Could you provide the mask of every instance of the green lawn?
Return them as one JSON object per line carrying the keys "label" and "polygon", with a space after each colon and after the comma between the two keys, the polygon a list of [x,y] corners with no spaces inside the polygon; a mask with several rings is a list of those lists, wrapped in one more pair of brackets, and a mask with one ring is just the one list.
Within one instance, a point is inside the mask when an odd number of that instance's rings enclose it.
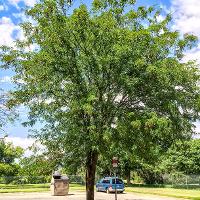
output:
{"label": "green lawn", "polygon": [[152,194],[156,195],[172,197],[183,198],[195,200],[200,200],[200,190],[196,189],[183,189],[165,188],[157,188],[137,187],[126,187],[126,192],[142,193],[145,194]]}
{"label": "green lawn", "polygon": [[85,186],[80,184],[76,184],[74,183],[69,185],[69,189],[75,191],[85,191]]}
{"label": "green lawn", "polygon": [[[190,199],[195,200],[200,200],[200,189],[184,189],[166,188],[146,187],[140,186],[142,187],[137,187],[131,186],[133,187],[126,187],[126,192],[140,193],[145,194],[151,194],[163,196],[173,197]],[[0,185],[0,193],[5,193],[24,192],[46,192],[50,190],[50,184],[29,184],[19,185],[15,185],[7,184],[9,185],[1,184]],[[70,191],[85,191],[85,186],[80,184],[77,184],[73,183],[75,184],[70,184]]]}
{"label": "green lawn", "polygon": [[5,184],[0,184],[0,193],[6,193],[23,192],[39,192],[48,191],[49,189],[49,184],[23,184],[19,185]]}

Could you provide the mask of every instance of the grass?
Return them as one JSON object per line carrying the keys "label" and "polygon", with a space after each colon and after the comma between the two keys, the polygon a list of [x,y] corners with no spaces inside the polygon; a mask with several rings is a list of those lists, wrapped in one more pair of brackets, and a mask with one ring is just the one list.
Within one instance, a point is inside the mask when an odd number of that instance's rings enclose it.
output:
{"label": "grass", "polygon": [[[44,184],[21,184],[16,185],[8,184],[0,184],[0,193],[8,193],[25,192],[45,192],[50,191],[50,184],[46,183]],[[71,191],[85,191],[85,186],[84,186],[80,184],[75,184],[73,183],[69,185]]]}
{"label": "grass", "polygon": [[49,189],[49,184],[20,184],[16,185],[8,184],[0,184],[0,193],[7,193],[24,192],[39,192],[48,191]]}
{"label": "grass", "polygon": [[85,191],[85,185],[73,183],[72,183],[69,185],[69,189],[73,191]]}
{"label": "grass", "polygon": [[[167,187],[157,187],[143,186],[143,185],[139,187],[134,185],[130,187],[126,187],[126,192],[131,192],[135,193],[148,194],[155,195],[172,197],[189,199],[194,200],[200,200],[200,189],[179,189]],[[9,185],[4,184],[0,184],[0,193],[8,193],[27,192],[46,192],[50,191],[50,184],[31,184],[15,185],[7,184]],[[85,191],[85,186],[80,184],[72,183],[70,183],[70,191]]]}
{"label": "grass", "polygon": [[152,188],[144,187],[126,187],[126,192],[130,192],[146,194],[156,195],[163,196],[174,197],[178,198],[182,198],[196,200],[200,200],[200,190],[196,189],[184,189],[166,188],[160,188],[150,187]]}

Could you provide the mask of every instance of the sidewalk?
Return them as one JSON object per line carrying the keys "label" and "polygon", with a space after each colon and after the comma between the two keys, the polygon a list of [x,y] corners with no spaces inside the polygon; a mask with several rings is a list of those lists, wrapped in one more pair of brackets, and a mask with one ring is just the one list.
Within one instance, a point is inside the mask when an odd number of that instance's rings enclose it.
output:
{"label": "sidewalk", "polygon": [[[14,193],[0,194],[0,200],[84,200],[86,199],[85,192],[70,192],[68,196],[51,196],[50,193],[46,192],[47,193],[43,192],[44,193]],[[177,199],[176,198],[164,197],[152,195],[137,194],[131,193],[126,193],[122,194],[118,194],[118,200],[177,200]],[[95,191],[95,200],[115,200],[115,194],[109,194],[101,192],[96,193]],[[182,200],[179,198],[178,200]]]}

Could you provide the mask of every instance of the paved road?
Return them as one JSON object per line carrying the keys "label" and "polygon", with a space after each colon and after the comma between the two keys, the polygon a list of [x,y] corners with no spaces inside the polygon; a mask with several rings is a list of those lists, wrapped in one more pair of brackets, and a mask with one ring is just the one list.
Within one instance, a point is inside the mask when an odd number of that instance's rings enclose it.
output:
{"label": "paved road", "polygon": [[[48,192],[44,193],[20,193],[4,194],[0,194],[0,200],[85,200],[85,193],[81,192],[72,192],[67,196],[51,196],[50,193],[46,193]],[[178,200],[175,198],[163,197],[152,195],[135,194],[131,193],[125,193],[123,194],[118,194],[118,200]],[[115,195],[113,194],[108,194],[100,192],[96,193],[95,194],[95,200],[115,200]],[[180,199],[181,198],[177,199],[180,200]]]}

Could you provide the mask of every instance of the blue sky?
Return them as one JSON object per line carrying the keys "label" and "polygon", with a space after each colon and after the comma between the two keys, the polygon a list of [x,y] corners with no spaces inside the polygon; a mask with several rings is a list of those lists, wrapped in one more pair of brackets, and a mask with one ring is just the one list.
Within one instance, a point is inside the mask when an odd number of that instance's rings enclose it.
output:
{"label": "blue sky", "polygon": [[[165,12],[169,12],[173,13],[173,24],[171,28],[178,30],[182,33],[193,33],[200,37],[200,0],[138,0],[137,3],[139,5],[157,5],[163,8]],[[13,46],[13,40],[17,38],[23,38],[23,35],[18,24],[26,18],[23,14],[23,9],[26,6],[34,6],[37,0],[0,0],[0,45],[6,45]],[[29,128],[26,128],[21,125],[21,122],[26,120],[27,116],[27,110],[25,107],[21,107],[17,110],[19,110],[20,116],[19,120],[12,124],[8,124],[3,128],[8,134],[9,136],[7,140],[13,141],[15,145],[19,145],[25,147],[26,147],[34,141],[31,139],[27,139],[28,131]],[[13,89],[14,85],[12,83],[12,76],[15,74],[10,70],[0,70],[0,88],[2,88],[6,91]],[[200,63],[200,45],[195,49],[186,53],[184,60],[195,59]],[[87,4],[92,0],[75,0],[75,5],[76,7],[80,1]],[[198,122],[196,131],[200,133],[200,127]],[[161,14],[160,19],[162,20],[163,16]],[[4,134],[0,132],[0,137]],[[39,127],[40,125],[35,126]]]}

